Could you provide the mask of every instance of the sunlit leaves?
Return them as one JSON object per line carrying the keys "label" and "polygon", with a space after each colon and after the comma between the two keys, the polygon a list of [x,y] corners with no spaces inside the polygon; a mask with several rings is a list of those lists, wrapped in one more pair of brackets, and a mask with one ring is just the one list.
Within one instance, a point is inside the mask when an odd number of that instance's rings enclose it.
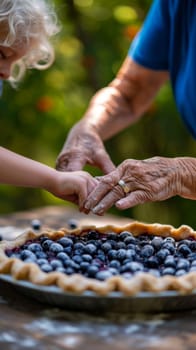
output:
{"label": "sunlit leaves", "polygon": [[116,20],[122,23],[130,23],[135,20],[139,18],[138,17],[136,10],[133,7],[129,6],[117,6],[116,8],[115,6],[113,13]]}

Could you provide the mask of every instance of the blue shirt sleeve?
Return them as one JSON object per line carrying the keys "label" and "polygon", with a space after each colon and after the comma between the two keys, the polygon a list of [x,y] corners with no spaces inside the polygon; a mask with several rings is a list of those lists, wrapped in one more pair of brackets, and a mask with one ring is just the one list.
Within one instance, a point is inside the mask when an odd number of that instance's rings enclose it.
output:
{"label": "blue shirt sleeve", "polygon": [[152,5],[144,22],[143,26],[141,30],[133,41],[128,54],[133,60],[142,65],[148,68],[159,70],[168,70],[169,60],[168,56],[169,52],[170,38],[170,16],[169,12],[170,0],[154,0]]}

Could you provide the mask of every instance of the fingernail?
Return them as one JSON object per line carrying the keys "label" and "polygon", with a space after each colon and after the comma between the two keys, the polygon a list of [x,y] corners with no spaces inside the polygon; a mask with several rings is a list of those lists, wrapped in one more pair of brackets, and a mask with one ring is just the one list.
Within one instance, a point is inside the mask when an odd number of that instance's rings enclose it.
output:
{"label": "fingernail", "polygon": [[119,208],[120,207],[123,205],[123,202],[119,201],[117,201],[116,204]]}
{"label": "fingernail", "polygon": [[96,214],[101,211],[102,211],[103,208],[104,210],[104,206],[105,205],[102,204],[98,205],[92,209],[92,211],[95,215]]}

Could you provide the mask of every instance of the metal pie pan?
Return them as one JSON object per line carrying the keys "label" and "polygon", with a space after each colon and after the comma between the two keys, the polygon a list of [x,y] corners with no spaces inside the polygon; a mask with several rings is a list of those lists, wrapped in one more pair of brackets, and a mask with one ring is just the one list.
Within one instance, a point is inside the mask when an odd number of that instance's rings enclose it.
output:
{"label": "metal pie pan", "polygon": [[0,274],[0,281],[1,283],[5,282],[10,284],[14,289],[27,296],[39,301],[40,302],[67,309],[68,310],[72,310],[96,312],[97,311],[102,312],[139,313],[170,312],[185,310],[192,310],[196,308],[196,291],[192,292],[191,294],[185,295],[180,294],[174,291],[168,291],[159,293],[143,292],[140,293],[135,296],[126,296],[119,292],[113,292],[105,296],[100,296],[93,292],[87,291],[82,294],[68,293],[55,286],[43,286],[35,285],[30,282],[13,279],[10,275]]}

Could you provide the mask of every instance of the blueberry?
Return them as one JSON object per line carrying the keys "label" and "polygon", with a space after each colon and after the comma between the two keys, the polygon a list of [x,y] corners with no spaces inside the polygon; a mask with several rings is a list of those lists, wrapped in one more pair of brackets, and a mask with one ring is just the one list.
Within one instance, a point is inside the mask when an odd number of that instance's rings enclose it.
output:
{"label": "blueberry", "polygon": [[63,237],[59,239],[58,242],[60,244],[64,247],[73,246],[73,242],[71,238],[65,237]]}
{"label": "blueberry", "polygon": [[156,250],[159,250],[161,247],[163,242],[163,238],[161,237],[156,236],[152,239],[151,244]]}
{"label": "blueberry", "polygon": [[168,243],[173,243],[175,246],[175,242],[176,242],[174,238],[172,237],[167,237],[163,240],[164,244],[165,242]]}
{"label": "blueberry", "polygon": [[148,244],[146,244],[142,249],[140,254],[141,254],[142,257],[147,258],[153,255],[154,251],[154,250],[153,246],[152,246]]}
{"label": "blueberry", "polygon": [[91,278],[95,277],[99,270],[98,266],[94,265],[93,265],[89,266],[89,267],[87,271],[88,277],[93,277]]}
{"label": "blueberry", "polygon": [[175,251],[175,247],[173,243],[165,241],[164,243],[163,241],[162,248],[162,249],[166,248],[167,249],[173,254]]}
{"label": "blueberry", "polygon": [[134,250],[135,251],[139,250],[140,252],[140,248],[134,244],[132,243],[131,243],[126,246],[127,250],[130,249]]}
{"label": "blueberry", "polygon": [[186,239],[182,240],[181,239],[178,243],[178,247],[181,245],[185,245],[189,247],[191,243],[191,241]]}
{"label": "blueberry", "polygon": [[187,271],[182,269],[180,269],[176,271],[175,275],[178,277],[179,277],[183,275],[187,274]]}
{"label": "blueberry", "polygon": [[121,265],[119,261],[117,260],[111,260],[109,263],[109,267],[112,267],[116,269],[119,269]]}
{"label": "blueberry", "polygon": [[80,265],[76,263],[70,259],[71,260],[67,260],[64,262],[64,266],[66,267],[70,267],[75,270],[78,271],[80,269]]}
{"label": "blueberry", "polygon": [[117,249],[117,246],[118,242],[114,240],[109,240],[107,241],[112,247],[112,249]]}
{"label": "blueberry", "polygon": [[169,254],[170,254],[169,250],[164,248],[165,249],[160,249],[156,254],[157,257],[160,263],[164,262],[164,261]]}
{"label": "blueberry", "polygon": [[69,229],[76,229],[78,226],[78,221],[74,219],[69,219],[67,223]]}
{"label": "blueberry", "polygon": [[101,261],[101,262],[105,262],[105,256],[103,252],[102,254],[98,254],[97,257],[97,259]]}
{"label": "blueberry", "polygon": [[196,250],[196,241],[191,241],[190,245],[189,246],[189,247],[194,253]]}
{"label": "blueberry", "polygon": [[132,267],[131,269],[130,263],[128,263],[124,264],[124,265],[120,267],[120,273],[122,274],[126,272],[132,272]]}
{"label": "blueberry", "polygon": [[185,258],[189,260],[188,261],[192,262],[191,263],[195,261],[196,261],[196,253],[192,253],[190,254]]}
{"label": "blueberry", "polygon": [[[68,246],[63,249],[63,250],[66,254],[71,255],[72,253],[72,246]],[[77,253],[75,250],[75,255]],[[80,254],[81,253],[77,254],[80,255]]]}
{"label": "blueberry", "polygon": [[118,269],[111,267],[111,269],[110,267],[108,271],[114,276],[119,274],[119,273]]}
{"label": "blueberry", "polygon": [[106,253],[112,249],[112,247],[110,243],[106,242],[102,244],[102,250]]}
{"label": "blueberry", "polygon": [[176,266],[176,262],[174,257],[169,255],[170,256],[167,256],[164,262],[164,267],[170,267],[175,268]]}
{"label": "blueberry", "polygon": [[90,243],[91,244],[87,244],[84,248],[84,252],[91,255],[94,255],[97,249],[95,245]]}
{"label": "blueberry", "polygon": [[41,258],[37,260],[37,264],[40,265],[47,264],[48,263],[47,259]]}
{"label": "blueberry", "polygon": [[[23,260],[25,263],[35,263],[36,261],[31,258],[27,258]],[[14,255],[15,258],[20,258],[20,256]]]}
{"label": "blueberry", "polygon": [[141,234],[143,235],[139,235],[138,238],[139,241],[141,245],[144,245],[150,242],[150,236],[147,234]]}
{"label": "blueberry", "polygon": [[142,271],[143,269],[143,265],[141,263],[135,262],[134,261],[129,264],[130,268],[130,271],[134,273],[138,271]]}
{"label": "blueberry", "polygon": [[131,259],[132,260],[136,255],[136,254],[135,250],[131,249],[127,249],[126,253],[126,257],[127,259]]}
{"label": "blueberry", "polygon": [[63,267],[63,265],[61,261],[56,259],[55,259],[51,261],[50,264],[54,270],[55,270],[60,267]]}
{"label": "blueberry", "polygon": [[35,219],[31,221],[31,225],[34,230],[40,230],[41,226],[41,221],[37,219]]}
{"label": "blueberry", "polygon": [[136,238],[131,235],[127,236],[124,240],[124,242],[126,245],[131,244],[136,244],[137,241]]}
{"label": "blueberry", "polygon": [[74,255],[73,254],[72,259],[75,263],[80,264],[83,260],[83,258],[79,255]]}
{"label": "blueberry", "polygon": [[53,242],[53,241],[49,239],[45,239],[47,240],[44,240],[42,244],[42,248],[46,251],[48,250],[50,246]]}
{"label": "blueberry", "polygon": [[151,256],[151,258],[150,256],[146,262],[146,265],[150,268],[155,269],[153,268],[158,268],[159,266],[159,262],[157,257],[155,256]]}
{"label": "blueberry", "polygon": [[28,258],[32,260],[32,261],[36,261],[36,256],[33,252],[26,249],[27,250],[23,250],[20,254],[20,258],[23,260],[27,259]]}
{"label": "blueberry", "polygon": [[63,252],[63,246],[61,244],[57,243],[52,243],[49,248],[50,251],[56,254],[61,253],[59,252]]}
{"label": "blueberry", "polygon": [[164,268],[162,271],[162,275],[175,275],[175,269],[171,267],[166,267],[168,268]]}
{"label": "blueberry", "polygon": [[117,251],[116,258],[116,259],[121,261],[125,259],[126,257],[127,252],[126,251],[125,249],[120,249]]}
{"label": "blueberry", "polygon": [[71,275],[75,273],[75,271],[72,267],[68,267],[65,269],[65,273],[68,275]]}
{"label": "blueberry", "polygon": [[118,239],[118,235],[116,233],[112,232],[111,232],[107,234],[108,240],[116,241]]}
{"label": "blueberry", "polygon": [[191,255],[191,251],[189,247],[185,244],[180,244],[182,245],[179,245],[177,249],[179,253],[180,253],[185,257],[187,257],[190,253]]}
{"label": "blueberry", "polygon": [[126,240],[124,239],[133,235],[128,231],[124,231],[119,234],[119,239],[123,241]]}
{"label": "blueberry", "polygon": [[91,262],[92,260],[92,256],[88,254],[83,254],[82,257],[83,261]]}
{"label": "blueberry", "polygon": [[47,256],[47,255],[44,251],[37,251],[35,252],[37,259],[43,259],[41,258],[45,259]]}
{"label": "blueberry", "polygon": [[76,242],[73,247],[74,251],[78,251],[78,252],[82,253],[84,249],[84,244],[81,242]]}
{"label": "blueberry", "polygon": [[40,251],[38,252],[42,251],[42,248],[40,244],[38,243],[31,243],[28,247],[29,250],[33,252],[37,252]]}
{"label": "blueberry", "polygon": [[90,265],[90,263],[86,261],[82,261],[84,262],[81,262],[80,267],[81,271],[83,272],[87,271]]}
{"label": "blueberry", "polygon": [[66,269],[63,267],[57,267],[55,271],[57,272],[66,273]]}
{"label": "blueberry", "polygon": [[42,271],[47,273],[53,271],[53,270],[52,266],[47,263],[48,264],[45,264],[41,265],[41,269]]}
{"label": "blueberry", "polygon": [[117,242],[115,250],[116,249],[126,249],[126,244],[125,243],[120,241],[121,242]]}
{"label": "blueberry", "polygon": [[178,271],[178,269],[182,269],[187,271],[188,270],[190,266],[190,262],[188,260],[184,259],[182,259],[182,258],[178,260],[176,268]]}
{"label": "blueberry", "polygon": [[112,273],[108,270],[105,270],[97,272],[95,276],[96,278],[97,279],[102,281],[111,277],[112,277]]}
{"label": "blueberry", "polygon": [[99,239],[99,233],[96,231],[92,231],[94,230],[90,231],[89,231],[87,235],[87,239],[90,240],[95,240]]}
{"label": "blueberry", "polygon": [[56,257],[62,261],[64,261],[68,259],[70,259],[69,255],[64,252],[59,252]]}

